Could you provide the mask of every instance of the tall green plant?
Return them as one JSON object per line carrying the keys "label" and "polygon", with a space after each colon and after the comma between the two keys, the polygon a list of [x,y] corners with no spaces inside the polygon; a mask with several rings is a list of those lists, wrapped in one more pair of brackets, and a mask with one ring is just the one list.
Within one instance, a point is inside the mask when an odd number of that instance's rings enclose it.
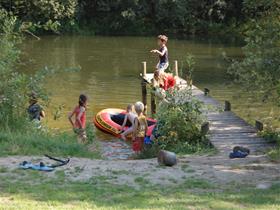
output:
{"label": "tall green plant", "polygon": [[168,93],[167,99],[168,103],[160,103],[156,116],[158,121],[158,132],[159,138],[157,139],[158,143],[162,149],[166,149],[171,150],[175,152],[195,152],[203,148],[206,139],[201,133],[201,125],[204,121],[205,117],[202,112],[203,104],[197,100],[192,96],[191,90],[186,89],[184,90],[174,90]]}

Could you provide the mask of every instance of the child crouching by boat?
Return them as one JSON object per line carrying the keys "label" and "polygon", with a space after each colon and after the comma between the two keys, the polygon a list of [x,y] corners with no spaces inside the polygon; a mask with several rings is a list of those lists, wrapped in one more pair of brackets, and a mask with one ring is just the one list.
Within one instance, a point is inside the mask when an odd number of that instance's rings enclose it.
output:
{"label": "child crouching by boat", "polygon": [[[122,135],[121,133],[121,138],[124,140],[126,140],[126,136],[132,133],[133,131],[133,127],[134,121],[137,116],[136,115],[133,111],[134,107],[134,105],[130,104],[127,107],[126,112],[127,112],[125,116],[123,124],[122,123],[121,131],[123,131]],[[129,129],[124,130],[125,127],[128,122],[132,125],[128,128]]]}
{"label": "child crouching by boat", "polygon": [[132,148],[134,152],[138,154],[141,152],[143,145],[145,136],[148,129],[148,126],[146,118],[143,113],[144,109],[144,104],[141,102],[136,102],[135,106],[135,110],[137,114],[137,116],[134,121],[133,136],[132,140],[133,140]]}
{"label": "child crouching by boat", "polygon": [[[86,127],[86,110],[87,100],[87,96],[83,94],[82,93],[79,97],[78,107],[77,105],[72,112],[72,113],[69,114],[68,118],[72,126],[74,131],[78,136],[78,142],[81,143],[86,143],[87,141],[87,137],[85,129]],[[74,115],[75,117],[75,121],[74,123],[72,119]]]}

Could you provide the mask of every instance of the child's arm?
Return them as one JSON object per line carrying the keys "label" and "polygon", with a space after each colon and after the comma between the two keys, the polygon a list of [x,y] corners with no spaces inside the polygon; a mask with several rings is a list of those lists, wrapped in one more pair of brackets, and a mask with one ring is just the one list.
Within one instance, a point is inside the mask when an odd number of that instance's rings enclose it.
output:
{"label": "child's arm", "polygon": [[126,114],[125,117],[124,121],[122,125],[121,130],[123,130],[127,122],[128,114]]}
{"label": "child's arm", "polygon": [[167,49],[165,47],[161,53],[160,51],[155,49],[150,51],[152,53],[156,53],[160,55],[161,56],[162,56],[166,53]]}
{"label": "child's arm", "polygon": [[44,110],[41,110],[40,115],[43,119],[45,116],[46,116]]}
{"label": "child's arm", "polygon": [[132,135],[133,133],[132,137],[133,141],[136,137],[138,125],[139,123],[137,118],[135,118],[133,126],[133,131]]}
{"label": "child's arm", "polygon": [[83,129],[83,126],[81,120],[82,115],[85,111],[85,109],[86,108],[82,107],[81,106],[80,111],[77,117],[77,121],[79,125],[79,128],[82,129]]}
{"label": "child's arm", "polygon": [[73,128],[75,127],[74,124],[73,120],[72,119],[73,116],[75,112],[75,108],[68,116],[68,118]]}

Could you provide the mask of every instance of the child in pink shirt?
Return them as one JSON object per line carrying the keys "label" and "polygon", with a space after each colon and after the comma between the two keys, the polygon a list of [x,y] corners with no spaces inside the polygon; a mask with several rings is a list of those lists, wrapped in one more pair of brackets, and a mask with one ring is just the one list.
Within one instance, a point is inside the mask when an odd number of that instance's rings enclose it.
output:
{"label": "child in pink shirt", "polygon": [[[87,139],[85,128],[86,128],[86,110],[87,100],[87,96],[86,96],[82,94],[79,97],[79,105],[75,107],[73,111],[69,114],[68,118],[74,130],[74,132],[78,134],[78,141],[84,143],[86,143]],[[75,117],[75,123],[72,119],[74,115]]]}

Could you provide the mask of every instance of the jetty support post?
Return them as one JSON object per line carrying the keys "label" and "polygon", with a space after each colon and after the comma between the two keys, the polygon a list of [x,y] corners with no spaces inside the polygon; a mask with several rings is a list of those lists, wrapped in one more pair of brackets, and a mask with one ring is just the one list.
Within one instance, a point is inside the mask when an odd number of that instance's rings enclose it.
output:
{"label": "jetty support post", "polygon": [[142,101],[144,105],[144,115],[147,115],[147,89],[146,85],[147,85],[145,78],[146,78],[147,68],[146,62],[142,62],[143,64],[143,72],[141,84],[142,94]]}
{"label": "jetty support post", "polygon": [[225,101],[225,104],[224,111],[231,111],[231,103],[229,101]]}
{"label": "jetty support post", "polygon": [[176,59],[174,62],[174,66],[175,76],[179,77],[177,76],[179,76],[178,73],[178,62]]}
{"label": "jetty support post", "polygon": [[255,126],[258,131],[263,131],[264,126],[262,122],[258,120],[255,121]]}
{"label": "jetty support post", "polygon": [[147,72],[147,63],[145,60],[143,63],[142,61],[143,67],[143,75],[142,75],[145,79]]}
{"label": "jetty support post", "polygon": [[151,93],[151,113],[153,116],[156,112],[156,104],[155,95],[153,91]]}
{"label": "jetty support post", "polygon": [[210,127],[210,123],[208,122],[204,122],[201,126],[201,135],[202,135],[204,136],[208,134],[210,128],[208,127]]}

